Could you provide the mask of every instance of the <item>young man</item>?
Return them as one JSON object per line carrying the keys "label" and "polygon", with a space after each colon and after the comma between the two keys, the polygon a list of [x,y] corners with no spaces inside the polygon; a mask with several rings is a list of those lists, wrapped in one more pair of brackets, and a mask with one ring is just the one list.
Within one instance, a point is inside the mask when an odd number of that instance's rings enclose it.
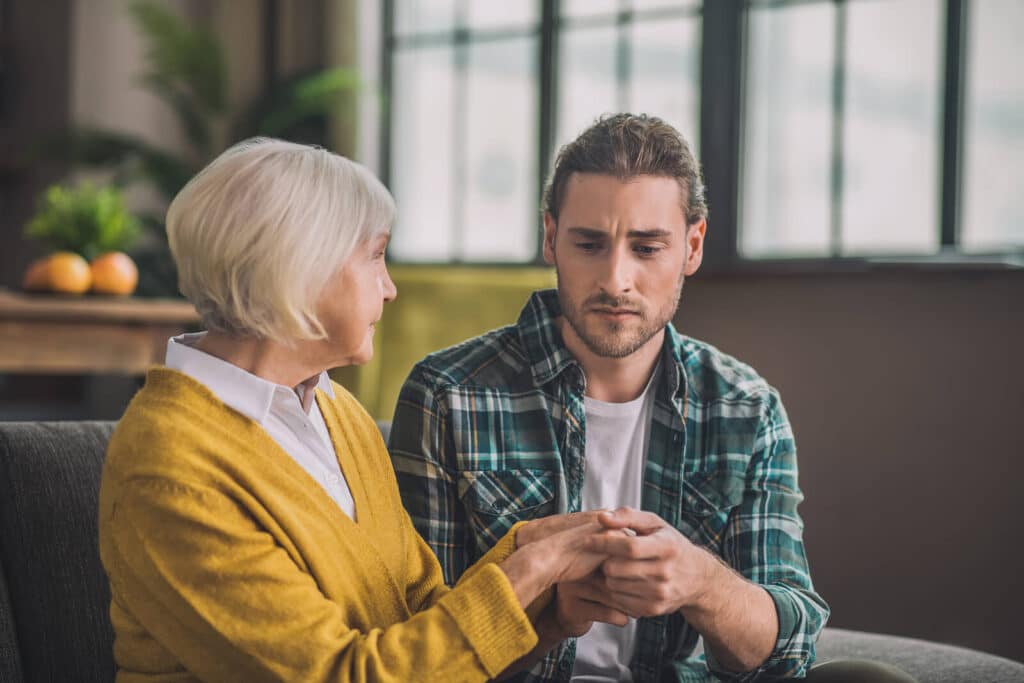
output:
{"label": "young man", "polygon": [[[557,270],[558,290],[535,292],[516,323],[428,356],[413,369],[400,394],[391,432],[390,450],[406,506],[416,526],[439,558],[450,584],[516,522],[560,512],[615,509],[602,523],[631,531],[601,539],[612,558],[584,582],[558,585],[554,607],[570,632],[551,635],[550,642],[570,635],[524,677],[531,681],[707,680],[710,671],[727,680],[803,676],[814,658],[814,643],[828,616],[828,607],[813,589],[804,552],[794,439],[777,392],[749,367],[702,342],[679,335],[671,324],[685,280],[701,266],[707,211],[698,165],[679,132],[657,118],[623,114],[601,119],[560,151],[544,199],[544,257]],[[704,639],[704,655],[694,655],[699,635]]]}

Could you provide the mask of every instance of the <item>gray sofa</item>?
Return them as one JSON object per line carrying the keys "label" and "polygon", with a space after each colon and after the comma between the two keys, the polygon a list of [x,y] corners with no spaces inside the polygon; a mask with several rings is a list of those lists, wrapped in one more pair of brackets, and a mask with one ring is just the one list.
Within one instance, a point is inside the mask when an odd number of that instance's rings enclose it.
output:
{"label": "gray sofa", "polygon": [[[100,474],[106,445],[114,424],[110,422],[0,423],[0,650],[0,683],[71,681],[86,683],[109,683],[115,677],[111,649],[112,633],[108,615],[109,589],[98,558],[96,509]],[[819,661],[850,657],[873,659],[897,665],[925,683],[1024,683],[1024,665],[976,651],[906,638],[879,635],[826,628],[818,647]]]}

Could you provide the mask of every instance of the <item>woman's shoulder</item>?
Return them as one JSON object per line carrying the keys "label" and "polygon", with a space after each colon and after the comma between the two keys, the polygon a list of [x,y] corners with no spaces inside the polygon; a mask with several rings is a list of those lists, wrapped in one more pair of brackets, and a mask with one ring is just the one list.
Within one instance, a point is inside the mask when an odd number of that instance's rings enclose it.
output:
{"label": "woman's shoulder", "polygon": [[177,478],[190,471],[206,469],[200,463],[203,453],[229,449],[232,442],[244,437],[247,421],[218,400],[211,391],[197,381],[180,372],[157,366],[148,372],[144,386],[133,398],[115,429],[108,446],[104,471],[104,477],[131,478]]}
{"label": "woman's shoulder", "polygon": [[361,453],[363,461],[372,460],[383,470],[379,474],[389,478],[394,476],[381,431],[374,419],[351,392],[332,380],[331,384],[334,396],[326,401],[327,409],[324,416],[328,422],[336,422],[336,434],[344,434]]}
{"label": "woman's shoulder", "polygon": [[342,385],[331,379],[330,383],[334,395],[328,399],[328,404],[334,415],[342,424],[352,429],[372,431],[379,431],[373,418],[351,392]]}

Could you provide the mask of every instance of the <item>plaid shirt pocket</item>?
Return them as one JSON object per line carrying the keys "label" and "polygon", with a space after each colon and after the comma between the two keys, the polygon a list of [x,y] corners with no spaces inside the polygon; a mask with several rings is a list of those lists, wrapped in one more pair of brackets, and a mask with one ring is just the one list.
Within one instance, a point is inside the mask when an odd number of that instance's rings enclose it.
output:
{"label": "plaid shirt pocket", "polygon": [[679,530],[693,542],[708,547],[717,548],[726,530],[731,511],[742,502],[745,484],[744,474],[730,471],[725,468],[711,471],[700,472],[685,478],[682,484],[682,496],[679,525]]}
{"label": "plaid shirt pocket", "polygon": [[517,522],[547,516],[554,512],[557,487],[555,472],[527,469],[500,470],[461,472],[458,484],[458,492],[464,507],[481,555],[494,545]]}

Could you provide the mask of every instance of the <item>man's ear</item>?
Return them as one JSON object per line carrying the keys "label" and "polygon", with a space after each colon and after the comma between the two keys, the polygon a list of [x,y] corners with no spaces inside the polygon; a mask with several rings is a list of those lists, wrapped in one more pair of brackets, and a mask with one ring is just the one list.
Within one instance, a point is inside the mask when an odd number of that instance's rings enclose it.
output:
{"label": "man's ear", "polygon": [[543,253],[544,261],[549,265],[555,265],[555,238],[557,227],[556,221],[549,211],[544,213],[544,228]]}
{"label": "man's ear", "polygon": [[704,239],[706,231],[706,218],[701,218],[698,222],[691,224],[687,227],[687,233],[686,237],[687,247],[687,256],[684,270],[685,276],[690,276],[697,272],[702,262]]}

